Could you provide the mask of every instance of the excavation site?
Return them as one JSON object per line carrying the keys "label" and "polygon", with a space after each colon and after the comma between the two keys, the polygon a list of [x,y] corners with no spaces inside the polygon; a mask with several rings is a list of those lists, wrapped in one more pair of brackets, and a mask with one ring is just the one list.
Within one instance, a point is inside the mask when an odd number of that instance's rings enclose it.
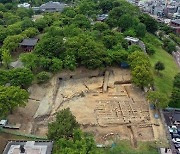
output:
{"label": "excavation site", "polygon": [[116,67],[99,70],[88,70],[84,68],[78,68],[75,72],[68,71],[64,71],[58,74],[54,75],[52,79],[48,83],[40,85],[34,84],[29,88],[30,96],[29,100],[25,108],[19,108],[7,117],[10,122],[21,124],[20,131],[26,134],[32,134],[40,136],[46,136],[48,128],[48,123],[54,121],[57,112],[65,108],[69,108],[85,132],[89,132],[93,134],[97,143],[102,144],[108,144],[110,140],[117,140],[126,139],[130,140],[133,146],[136,146],[137,141],[144,141],[165,140],[166,137],[161,118],[155,119],[153,114],[149,107],[149,103],[145,100],[145,93],[131,83],[131,78],[130,71],[126,69],[121,69]]}

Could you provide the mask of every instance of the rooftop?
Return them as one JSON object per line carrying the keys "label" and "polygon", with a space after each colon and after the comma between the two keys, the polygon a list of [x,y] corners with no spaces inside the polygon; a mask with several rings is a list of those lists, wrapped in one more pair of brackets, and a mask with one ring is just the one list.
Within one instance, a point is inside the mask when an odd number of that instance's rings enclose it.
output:
{"label": "rooftop", "polygon": [[18,43],[23,46],[35,46],[37,43],[38,39],[36,38],[28,38],[24,39],[21,43]]}
{"label": "rooftop", "polygon": [[28,3],[24,3],[22,4],[18,4],[18,8],[19,7],[29,8],[30,6],[30,4]]}
{"label": "rooftop", "polygon": [[48,2],[44,4],[43,3],[40,7],[40,9],[60,9],[65,7],[65,4],[63,3],[58,2],[54,2],[50,1],[51,2]]}
{"label": "rooftop", "polygon": [[174,19],[176,20],[172,20],[171,22],[177,24],[179,24],[180,26],[180,19]]}
{"label": "rooftop", "polygon": [[52,152],[53,142],[51,141],[9,141],[6,146],[4,150],[3,154],[21,154],[19,153],[24,154],[51,154]]}
{"label": "rooftop", "polygon": [[138,38],[134,38],[134,37],[127,36],[125,39],[125,40],[134,42],[138,42],[140,40]]}

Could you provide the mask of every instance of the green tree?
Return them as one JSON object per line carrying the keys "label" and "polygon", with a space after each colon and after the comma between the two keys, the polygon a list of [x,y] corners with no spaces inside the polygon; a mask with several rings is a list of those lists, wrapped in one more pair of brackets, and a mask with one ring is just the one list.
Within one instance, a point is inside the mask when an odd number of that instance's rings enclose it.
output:
{"label": "green tree", "polygon": [[174,78],[173,86],[179,88],[180,88],[180,73],[178,73]]}
{"label": "green tree", "polygon": [[19,86],[23,88],[25,88],[31,85],[31,84],[33,80],[34,76],[30,70],[26,68],[18,68],[10,70],[9,78],[10,80],[10,84],[14,86]]}
{"label": "green tree", "polygon": [[0,11],[4,12],[7,11],[5,7],[1,2],[0,4]]}
{"label": "green tree", "polygon": [[44,71],[39,73],[38,73],[36,77],[37,78],[37,82],[40,83],[45,83],[50,79],[51,75],[50,73]]}
{"label": "green tree", "polygon": [[142,88],[145,87],[146,87],[153,83],[153,77],[151,71],[144,66],[137,66],[132,70],[131,75],[132,73],[132,80],[134,84]]}
{"label": "green tree", "polygon": [[163,63],[159,61],[155,64],[154,69],[158,71],[158,74],[160,70],[161,71],[165,69],[165,67]]}
{"label": "green tree", "polygon": [[32,71],[36,69],[39,62],[38,56],[36,54],[32,53],[25,53],[20,55],[20,59],[26,68],[28,68],[32,70]]}
{"label": "green tree", "polygon": [[7,36],[8,36],[7,29],[3,27],[0,26],[0,42],[2,43]]}
{"label": "green tree", "polygon": [[73,71],[73,69],[74,71],[77,65],[76,58],[73,54],[67,54],[64,59],[63,64],[65,69],[68,69]]}
{"label": "green tree", "polygon": [[34,23],[31,18],[25,17],[23,21],[22,20],[22,25],[21,23],[22,30],[26,30],[27,28],[34,27]]}
{"label": "green tree", "polygon": [[9,65],[12,60],[11,56],[8,50],[4,49],[4,51],[2,48],[2,62],[5,68],[9,69]]}
{"label": "green tree", "polygon": [[139,23],[135,28],[135,30],[137,37],[139,37],[143,38],[145,36],[146,32],[146,27],[143,23]]}
{"label": "green tree", "polygon": [[109,53],[108,53],[111,59],[113,64],[115,64],[119,65],[123,62],[126,62],[128,57],[128,53],[124,50],[111,51],[110,49]]}
{"label": "green tree", "polygon": [[170,104],[169,104],[171,107],[180,108],[180,88],[174,87],[172,91],[170,102]]}
{"label": "green tree", "polygon": [[60,36],[56,36],[52,37],[54,36],[45,35],[39,42],[36,46],[34,50],[35,50],[35,54],[36,52],[39,56],[40,55],[47,57],[55,57],[59,58],[64,51],[65,50],[64,47],[64,42],[62,37]]}
{"label": "green tree", "polygon": [[155,91],[151,91],[149,92],[148,93],[147,98],[150,103],[154,104],[157,109],[162,109],[167,107],[168,105],[168,97],[167,99],[166,95],[159,93],[161,92]]}
{"label": "green tree", "polygon": [[149,58],[144,52],[136,51],[135,51],[129,55],[128,58],[129,63],[132,69],[133,69],[137,66],[143,66],[149,69],[150,71],[151,66]]}
{"label": "green tree", "polygon": [[48,71],[50,67],[51,63],[51,59],[49,58],[47,58],[43,56],[42,56],[38,58],[40,59],[39,60],[38,64],[41,69],[46,70]]}
{"label": "green tree", "polygon": [[53,72],[57,72],[62,70],[63,64],[62,60],[61,60],[57,58],[53,58],[51,62],[51,64],[49,70]]}
{"label": "green tree", "polygon": [[17,6],[13,5],[13,3],[7,3],[4,5],[7,10],[13,10],[17,9]]}
{"label": "green tree", "polygon": [[10,35],[17,35],[21,33],[22,32],[21,23],[21,22],[17,22],[13,24],[8,26],[7,29],[7,34]]}
{"label": "green tree", "polygon": [[0,86],[0,117],[3,116],[7,115],[8,111],[9,112],[13,113],[12,112],[15,108],[20,106],[24,106],[28,99],[28,92],[25,90],[18,88],[20,87],[9,86],[11,87]]}
{"label": "green tree", "polygon": [[65,8],[63,11],[63,15],[64,13],[67,17],[74,18],[76,15],[77,14],[74,9],[69,7],[70,8]]}
{"label": "green tree", "polygon": [[41,18],[42,19],[37,19],[35,22],[35,26],[41,33],[48,25],[45,19]]}
{"label": "green tree", "polygon": [[107,35],[103,37],[103,42],[106,48],[108,49],[112,49],[113,47],[113,46],[117,45],[118,41],[118,40],[115,36]]}
{"label": "green tree", "polygon": [[112,11],[113,5],[113,1],[109,0],[104,0],[100,1],[98,8],[99,6],[100,10],[101,8],[103,13],[108,13],[111,9]]}
{"label": "green tree", "polygon": [[88,135],[87,135],[80,130],[78,129],[73,131],[73,138],[68,140],[63,138],[59,139],[55,144],[54,149],[54,153],[57,154],[61,153],[62,154],[74,154],[79,153],[86,154],[84,153],[91,154],[97,154],[98,152],[95,142],[92,136]]}
{"label": "green tree", "polygon": [[106,23],[100,22],[96,22],[93,27],[94,30],[97,30],[101,32],[105,32],[104,31],[109,29],[109,27]]}
{"label": "green tree", "polygon": [[19,45],[19,43],[23,40],[24,36],[20,35],[12,35],[14,36],[9,36],[4,40],[2,48],[11,51],[9,52],[14,51],[15,51]]}
{"label": "green tree", "polygon": [[179,108],[180,108],[180,73],[179,73],[174,77],[173,88],[170,101],[169,105],[172,107]]}
{"label": "green tree", "polygon": [[79,14],[82,14],[88,16],[92,16],[93,14],[97,14],[98,10],[97,12],[97,6],[94,1],[83,0],[85,1],[80,1],[80,2],[77,8]]}
{"label": "green tree", "polygon": [[14,14],[9,12],[5,12],[3,15],[3,18],[6,24],[7,25],[11,25],[21,20],[19,16],[17,16]]}
{"label": "green tree", "polygon": [[123,32],[123,34],[126,38],[126,36],[136,37],[136,33],[134,29],[135,28],[131,28],[127,29],[127,30]]}
{"label": "green tree", "polygon": [[65,108],[67,109],[64,109],[57,113],[56,117],[56,121],[53,122],[48,124],[48,139],[54,140],[57,141],[61,138],[65,138],[68,139],[72,137],[73,137],[73,131],[78,128],[79,128],[79,124],[76,121],[75,117],[71,112],[69,108]]}
{"label": "green tree", "polygon": [[80,28],[82,28],[86,29],[90,28],[90,23],[89,19],[85,16],[81,14],[77,14],[79,15],[76,15],[73,21],[73,24]]}
{"label": "green tree", "polygon": [[25,8],[21,7],[16,10],[16,15],[20,17],[22,20],[24,17],[28,17],[28,10]]}
{"label": "green tree", "polygon": [[35,28],[31,27],[22,32],[22,34],[28,36],[26,37],[30,38],[34,37],[39,34],[39,31]]}
{"label": "green tree", "polygon": [[175,53],[176,49],[176,44],[174,42],[170,41],[165,48],[166,51],[167,49],[167,52],[171,54],[174,50]]}
{"label": "green tree", "polygon": [[146,50],[147,54],[151,56],[152,55],[154,55],[156,51],[155,50],[153,46],[154,45],[148,44],[146,42],[145,47],[146,45]]}
{"label": "green tree", "polygon": [[[133,44],[134,45],[130,45],[128,48],[128,52],[131,53],[136,52],[134,51],[139,51],[143,52],[142,49],[141,50],[140,46]],[[143,53],[143,54],[144,54],[145,53]]]}
{"label": "green tree", "polygon": [[4,85],[9,82],[9,72],[6,70],[1,70],[0,68],[0,85]]}
{"label": "green tree", "polygon": [[104,66],[105,61],[104,61],[107,55],[107,53],[106,53],[103,45],[94,41],[90,36],[86,35],[82,34],[84,35],[80,35],[67,40],[66,45],[66,47],[67,51],[71,51],[75,56],[76,54],[76,59],[78,59],[79,64],[83,65],[88,68],[90,69],[99,68]]}
{"label": "green tree", "polygon": [[124,31],[128,29],[133,26],[133,17],[129,14],[125,14],[121,16],[119,20],[119,25],[122,29]]}
{"label": "green tree", "polygon": [[147,14],[142,14],[139,18],[141,22],[145,24],[147,31],[151,33],[155,33],[158,29],[158,26],[157,21]]}

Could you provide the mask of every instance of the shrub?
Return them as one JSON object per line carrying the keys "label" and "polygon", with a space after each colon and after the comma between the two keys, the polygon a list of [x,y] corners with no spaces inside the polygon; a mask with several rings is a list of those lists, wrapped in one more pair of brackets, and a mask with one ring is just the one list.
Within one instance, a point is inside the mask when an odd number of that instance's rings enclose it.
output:
{"label": "shrub", "polygon": [[155,50],[151,44],[146,44],[146,51],[148,55],[153,55],[155,52]]}
{"label": "shrub", "polygon": [[42,71],[44,72],[39,72],[41,73],[37,74],[36,79],[37,77],[37,82],[40,83],[44,83],[48,81],[50,79],[51,75],[49,72],[48,72]]}

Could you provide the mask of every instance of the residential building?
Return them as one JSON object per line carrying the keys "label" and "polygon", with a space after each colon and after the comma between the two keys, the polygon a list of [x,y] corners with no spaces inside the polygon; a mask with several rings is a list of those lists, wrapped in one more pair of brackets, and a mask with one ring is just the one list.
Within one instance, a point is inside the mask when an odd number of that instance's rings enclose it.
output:
{"label": "residential building", "polygon": [[[48,2],[44,4],[42,4],[39,8],[40,11],[45,12],[62,12],[66,6],[66,4],[58,2],[54,2],[50,1],[51,2]],[[37,10],[37,7],[36,8]]]}
{"label": "residential building", "polygon": [[20,43],[19,44],[21,48],[25,51],[29,51],[33,50],[38,41],[38,39],[36,38],[27,38],[25,39]]}
{"label": "residential building", "polygon": [[170,28],[173,28],[177,34],[180,34],[180,19],[174,19],[176,20],[171,20],[170,26],[172,27]]}

